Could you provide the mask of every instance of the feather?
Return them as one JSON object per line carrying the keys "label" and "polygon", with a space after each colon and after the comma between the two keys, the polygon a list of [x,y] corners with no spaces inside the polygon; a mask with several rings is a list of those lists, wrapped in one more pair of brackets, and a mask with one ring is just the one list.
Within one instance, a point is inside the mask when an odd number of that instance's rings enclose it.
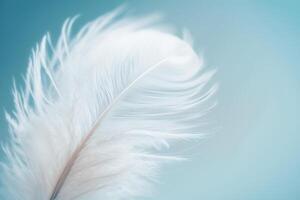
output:
{"label": "feather", "polygon": [[20,90],[15,86],[13,92],[15,108],[14,112],[6,115],[10,128],[10,144],[3,147],[8,160],[2,164],[3,180],[7,194],[6,199],[23,200],[62,200],[85,199],[108,199],[113,200],[133,198],[145,194],[150,183],[155,181],[157,171],[161,163],[167,160],[177,160],[176,156],[161,153],[162,149],[169,147],[170,142],[196,138],[203,136],[199,132],[200,120],[214,104],[207,105],[208,100],[217,89],[216,85],[207,88],[207,84],[214,72],[203,72],[202,61],[187,41],[181,39],[164,26],[158,24],[155,15],[138,19],[126,17],[122,18],[122,11],[118,9],[87,24],[76,34],[71,37],[71,28],[76,18],[68,19],[63,26],[61,34],[55,46],[47,33],[32,54],[26,75],[24,88]]}

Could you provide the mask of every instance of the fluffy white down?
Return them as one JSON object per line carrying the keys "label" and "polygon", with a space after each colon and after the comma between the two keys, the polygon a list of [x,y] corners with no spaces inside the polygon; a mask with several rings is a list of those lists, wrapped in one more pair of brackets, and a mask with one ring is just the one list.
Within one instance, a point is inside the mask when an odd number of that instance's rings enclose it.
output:
{"label": "fluffy white down", "polygon": [[109,200],[130,199],[145,194],[149,182],[155,180],[158,167],[162,161],[176,158],[158,153],[162,148],[169,146],[170,141],[188,139],[202,136],[199,132],[201,123],[199,121],[214,103],[207,104],[207,100],[218,88],[214,85],[208,89],[206,85],[214,72],[202,72],[202,61],[186,41],[155,25],[152,17],[138,19],[120,18],[120,11],[117,10],[87,24],[74,36],[70,37],[70,30],[74,19],[66,20],[61,35],[56,45],[52,45],[49,35],[46,35],[33,53],[25,79],[25,87],[21,90],[14,89],[15,110],[11,116],[7,114],[11,135],[11,143],[4,147],[8,161],[2,164],[3,180],[7,194],[6,199],[21,200],[55,200],[96,199]]}

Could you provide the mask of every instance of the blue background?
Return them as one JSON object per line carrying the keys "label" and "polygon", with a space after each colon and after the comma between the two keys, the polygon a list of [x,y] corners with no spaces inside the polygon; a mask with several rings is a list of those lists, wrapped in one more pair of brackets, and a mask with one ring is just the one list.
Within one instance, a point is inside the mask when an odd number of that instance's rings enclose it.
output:
{"label": "blue background", "polygon": [[[146,199],[165,200],[169,199],[176,200],[270,200],[300,200],[300,147],[299,122],[300,105],[300,5],[299,1],[253,1],[242,0],[238,1],[193,0],[175,1],[136,1],[127,1],[127,5],[133,14],[140,15],[156,12],[164,13],[166,21],[177,27],[185,27],[189,29],[194,37],[196,46],[204,56],[207,66],[219,69],[216,78],[220,83],[220,89],[218,95],[219,105],[213,113],[213,119],[220,128],[211,138],[202,141],[191,153],[191,161],[169,165],[162,170],[160,182],[153,196]],[[122,1],[78,0],[48,0],[0,0],[0,103],[1,107],[0,122],[0,133],[1,141],[5,142],[7,135],[7,128],[4,117],[4,108],[9,111],[12,109],[11,85],[14,76],[20,84],[21,76],[25,71],[31,49],[48,30],[56,37],[64,20],[68,17],[81,13],[80,23],[86,22],[122,4]],[[0,156],[3,160],[2,152]]]}

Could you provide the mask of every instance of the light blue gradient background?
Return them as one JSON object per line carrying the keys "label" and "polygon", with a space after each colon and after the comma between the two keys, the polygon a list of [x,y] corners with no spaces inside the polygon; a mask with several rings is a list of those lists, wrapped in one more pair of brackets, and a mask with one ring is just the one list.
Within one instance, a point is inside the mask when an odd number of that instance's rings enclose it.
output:
{"label": "light blue gradient background", "polygon": [[[300,200],[300,137],[299,133],[300,95],[300,7],[300,1],[208,1],[187,0],[183,1],[136,1],[127,1],[128,6],[136,16],[158,11],[166,15],[165,19],[175,26],[188,28],[194,37],[196,46],[204,56],[207,66],[218,69],[217,79],[220,83],[220,89],[218,95],[219,105],[213,114],[213,119],[221,129],[212,138],[202,141],[196,149],[197,153],[192,151],[191,161],[170,165],[164,168],[160,181],[153,196],[146,199],[166,200]],[[56,1],[12,0],[0,0],[0,99],[1,111],[0,132],[1,140],[5,141],[7,133],[3,110],[12,110],[12,98],[10,92],[13,76],[19,81],[21,76],[25,71],[31,48],[39,41],[45,32],[50,31],[56,37],[64,20],[68,17],[81,14],[80,23],[86,22],[120,5],[123,1],[77,0]]]}

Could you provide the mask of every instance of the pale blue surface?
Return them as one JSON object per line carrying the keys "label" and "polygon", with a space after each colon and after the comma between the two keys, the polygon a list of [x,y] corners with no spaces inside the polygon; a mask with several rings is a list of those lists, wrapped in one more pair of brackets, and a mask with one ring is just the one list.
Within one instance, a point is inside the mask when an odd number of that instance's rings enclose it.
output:
{"label": "pale blue surface", "polygon": [[[299,121],[300,105],[300,5],[299,1],[198,1],[129,1],[128,6],[134,13],[139,15],[155,11],[164,13],[167,20],[179,27],[183,26],[189,29],[194,36],[196,45],[204,55],[207,65],[218,68],[217,78],[221,86],[218,96],[219,106],[214,114],[214,119],[220,128],[218,134],[208,140],[203,141],[193,152],[192,161],[168,166],[162,171],[161,182],[152,198],[148,199],[165,200],[281,200],[300,200],[300,144]],[[30,50],[46,31],[57,34],[65,18],[78,14],[82,15],[80,22],[86,22],[121,4],[122,1],[78,0],[55,1],[11,0],[0,0],[0,103],[1,107],[0,130],[1,139],[5,140],[7,133],[2,109],[11,110],[12,106],[10,91],[13,75],[19,80],[21,75],[25,70]]]}

